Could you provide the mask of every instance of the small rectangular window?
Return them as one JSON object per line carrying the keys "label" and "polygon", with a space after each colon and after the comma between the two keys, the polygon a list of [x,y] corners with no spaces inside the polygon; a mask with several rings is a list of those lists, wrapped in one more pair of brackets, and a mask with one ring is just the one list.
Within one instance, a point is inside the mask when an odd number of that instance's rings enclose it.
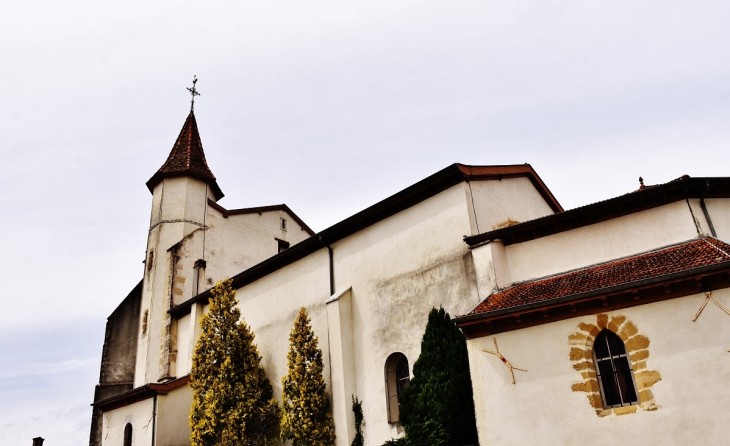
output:
{"label": "small rectangular window", "polygon": [[289,242],[277,238],[278,246],[278,251],[279,253],[289,248],[290,244]]}
{"label": "small rectangular window", "polygon": [[281,218],[281,230],[286,231],[287,229],[287,220],[285,218]]}

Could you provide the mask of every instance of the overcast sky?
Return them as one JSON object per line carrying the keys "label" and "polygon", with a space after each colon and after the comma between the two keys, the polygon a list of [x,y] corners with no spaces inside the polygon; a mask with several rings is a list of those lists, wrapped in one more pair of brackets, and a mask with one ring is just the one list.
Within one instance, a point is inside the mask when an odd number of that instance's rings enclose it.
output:
{"label": "overcast sky", "polygon": [[151,199],[144,182],[163,164],[187,115],[192,76],[199,77],[196,115],[208,162],[226,196],[220,204],[232,208],[286,203],[317,232],[453,163],[488,164],[530,163],[566,209],[636,190],[640,174],[651,185],[682,176],[730,176],[730,1],[405,1],[147,1],[31,0],[4,3],[0,29],[0,150],[2,156],[0,266],[4,287],[0,334],[0,445],[30,445],[32,437],[44,436],[47,446],[79,445],[88,442],[92,398],[98,372],[106,318],[141,278]]}

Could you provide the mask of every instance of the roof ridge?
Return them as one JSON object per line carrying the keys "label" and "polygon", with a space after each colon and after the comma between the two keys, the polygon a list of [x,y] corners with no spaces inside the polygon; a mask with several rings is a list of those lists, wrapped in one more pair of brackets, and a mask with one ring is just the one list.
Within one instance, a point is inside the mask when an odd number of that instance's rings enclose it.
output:
{"label": "roof ridge", "polygon": [[711,243],[706,239],[711,238],[721,243],[725,243],[720,240],[714,237],[706,236],[701,239],[710,246],[716,250],[723,254],[729,259],[730,259],[730,254],[729,254],[723,250]]}

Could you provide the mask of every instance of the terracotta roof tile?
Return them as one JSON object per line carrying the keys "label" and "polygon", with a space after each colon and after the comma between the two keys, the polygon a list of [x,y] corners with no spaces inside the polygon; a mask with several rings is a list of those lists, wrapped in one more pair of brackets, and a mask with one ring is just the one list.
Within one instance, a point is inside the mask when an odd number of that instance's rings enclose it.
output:
{"label": "terracotta roof tile", "polygon": [[730,245],[711,237],[705,237],[700,239],[621,259],[542,279],[517,284],[509,288],[495,292],[478,305],[469,315],[507,309],[519,306],[601,289],[715,264],[730,261]]}
{"label": "terracotta roof tile", "polygon": [[147,183],[148,188],[152,191],[157,184],[164,178],[168,177],[183,176],[189,176],[197,178],[210,184],[217,198],[221,198],[223,195],[218,186],[215,177],[208,166],[205,157],[194,113],[191,112],[188,116],[172,149],[166,161]]}

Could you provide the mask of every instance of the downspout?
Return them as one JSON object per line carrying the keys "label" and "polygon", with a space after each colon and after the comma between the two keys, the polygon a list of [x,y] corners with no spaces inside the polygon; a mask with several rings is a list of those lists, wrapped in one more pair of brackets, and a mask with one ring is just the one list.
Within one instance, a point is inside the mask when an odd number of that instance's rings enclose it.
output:
{"label": "downspout", "polygon": [[322,245],[328,249],[329,257],[329,272],[330,292],[330,296],[334,295],[335,291],[334,273],[333,250],[329,244],[325,243],[321,235],[319,235],[319,240]]}
{"label": "downspout", "polygon": [[689,196],[687,186],[685,182],[685,177],[682,177],[681,180],[683,185],[683,189],[686,203],[694,224],[698,237],[702,237],[703,233],[699,222],[695,216],[688,198]]}
{"label": "downspout", "polygon": [[710,187],[709,179],[706,179],[705,182],[706,187],[700,199],[700,206],[708,223],[711,233],[713,237],[717,237],[717,235],[708,211],[705,204],[704,200],[706,195],[709,191]]}
{"label": "downspout", "polygon": [[157,399],[157,395],[156,392],[153,398],[153,404],[152,425],[152,439],[151,446],[155,446],[156,432],[156,419]]}

